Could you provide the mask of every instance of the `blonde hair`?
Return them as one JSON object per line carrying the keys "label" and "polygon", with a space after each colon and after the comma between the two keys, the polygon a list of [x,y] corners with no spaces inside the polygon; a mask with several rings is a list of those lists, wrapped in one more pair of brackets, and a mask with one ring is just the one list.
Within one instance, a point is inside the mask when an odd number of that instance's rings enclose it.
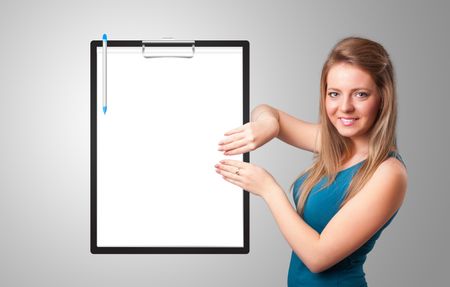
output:
{"label": "blonde hair", "polygon": [[326,188],[335,180],[339,166],[351,157],[352,153],[350,139],[340,135],[328,118],[325,107],[327,84],[327,75],[333,65],[340,63],[346,63],[354,65],[369,73],[377,88],[377,93],[380,97],[380,107],[373,126],[369,131],[370,135],[368,157],[354,176],[349,186],[345,196],[339,208],[355,196],[371,177],[377,168],[388,156],[390,151],[397,151],[396,136],[397,102],[393,67],[387,51],[379,44],[371,40],[358,37],[350,37],[340,40],[333,48],[323,66],[320,83],[320,103],[319,116],[321,143],[318,153],[314,154],[314,161],[313,165],[300,174],[290,187],[291,190],[300,176],[307,175],[299,189],[300,195],[297,206],[297,211],[303,218],[304,206],[307,198],[312,189],[324,176],[328,176],[328,181],[322,188]]}

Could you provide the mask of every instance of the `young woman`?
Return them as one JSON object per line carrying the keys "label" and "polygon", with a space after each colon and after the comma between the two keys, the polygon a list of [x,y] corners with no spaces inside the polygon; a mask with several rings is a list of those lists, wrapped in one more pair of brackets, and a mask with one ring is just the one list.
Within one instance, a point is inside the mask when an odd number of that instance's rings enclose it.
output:
{"label": "young woman", "polygon": [[396,145],[396,127],[397,105],[393,66],[385,49],[379,44],[371,40],[357,37],[350,37],[337,42],[323,66],[320,89],[321,93],[319,114],[320,120],[318,124],[308,123],[267,105],[259,105],[251,112],[251,121],[240,127],[227,132],[218,147],[228,156],[255,150],[275,137],[291,145],[314,153],[314,161],[311,167],[302,173],[291,186],[296,209],[292,207],[284,191],[272,176],[262,168],[245,162],[226,159],[215,165],[216,171],[227,181],[263,198],[268,205],[283,235],[293,250],[288,275],[288,286],[367,286],[363,266],[367,254],[373,249],[375,242],[394,217],[403,202],[407,188],[407,172]]}

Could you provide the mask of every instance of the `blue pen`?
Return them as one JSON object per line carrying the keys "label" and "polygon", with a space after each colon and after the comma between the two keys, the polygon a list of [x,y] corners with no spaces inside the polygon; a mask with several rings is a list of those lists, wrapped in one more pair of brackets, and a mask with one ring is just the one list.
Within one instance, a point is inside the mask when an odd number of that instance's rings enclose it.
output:
{"label": "blue pen", "polygon": [[107,97],[106,93],[107,85],[107,74],[106,76],[107,70],[107,66],[106,68],[107,62],[107,35],[105,34],[103,34],[103,78],[103,110],[104,114],[106,114],[107,106]]}

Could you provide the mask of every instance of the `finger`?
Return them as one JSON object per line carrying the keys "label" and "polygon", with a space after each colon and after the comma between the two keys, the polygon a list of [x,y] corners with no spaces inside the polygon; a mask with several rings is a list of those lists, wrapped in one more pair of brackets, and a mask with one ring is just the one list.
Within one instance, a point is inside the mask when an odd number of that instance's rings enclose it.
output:
{"label": "finger", "polygon": [[222,168],[219,168],[217,172],[221,175],[226,178],[231,179],[237,182],[241,182],[241,177],[236,174],[235,175],[235,170],[234,172],[230,172]]}
{"label": "finger", "polygon": [[242,138],[238,140],[236,140],[228,144],[224,145],[221,147],[223,151],[228,152],[235,149],[246,146],[247,145],[245,140],[242,136]]}
{"label": "finger", "polygon": [[237,167],[237,163],[240,161],[229,159],[224,159],[219,161],[222,165],[226,165],[233,166]]}
{"label": "finger", "polygon": [[224,135],[230,135],[234,134],[238,132],[240,132],[244,130],[244,127],[242,126],[239,127],[226,132],[225,133]]}
{"label": "finger", "polygon": [[225,159],[220,161],[221,165],[222,164],[231,166],[235,168],[239,167],[240,168],[245,168],[250,166],[252,164],[250,164],[246,162],[230,159]]}
{"label": "finger", "polygon": [[[220,164],[219,163],[216,167],[221,171],[225,171],[229,173],[236,174],[237,171],[242,172],[242,169],[238,167],[230,165]],[[242,175],[241,173],[240,175]]]}
{"label": "finger", "polygon": [[249,146],[250,145],[244,145],[244,146],[236,148],[236,149],[226,151],[224,154],[227,155],[233,155],[242,154],[248,152],[252,150]]}
{"label": "finger", "polygon": [[243,133],[235,133],[234,135],[230,135],[230,136],[226,138],[221,140],[218,144],[223,146],[230,143],[243,139],[244,137]]}

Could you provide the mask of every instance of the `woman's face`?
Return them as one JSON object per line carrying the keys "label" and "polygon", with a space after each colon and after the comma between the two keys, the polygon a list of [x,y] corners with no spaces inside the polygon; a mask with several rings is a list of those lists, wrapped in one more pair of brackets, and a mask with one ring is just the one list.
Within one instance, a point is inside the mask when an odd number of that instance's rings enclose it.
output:
{"label": "woman's face", "polygon": [[376,118],[380,103],[381,102],[376,90],[376,86],[371,77],[368,73],[354,65],[346,63],[341,63],[333,65],[327,76],[327,85],[325,105],[328,117],[339,133],[343,136],[355,139],[367,137],[367,133],[373,125]]}

